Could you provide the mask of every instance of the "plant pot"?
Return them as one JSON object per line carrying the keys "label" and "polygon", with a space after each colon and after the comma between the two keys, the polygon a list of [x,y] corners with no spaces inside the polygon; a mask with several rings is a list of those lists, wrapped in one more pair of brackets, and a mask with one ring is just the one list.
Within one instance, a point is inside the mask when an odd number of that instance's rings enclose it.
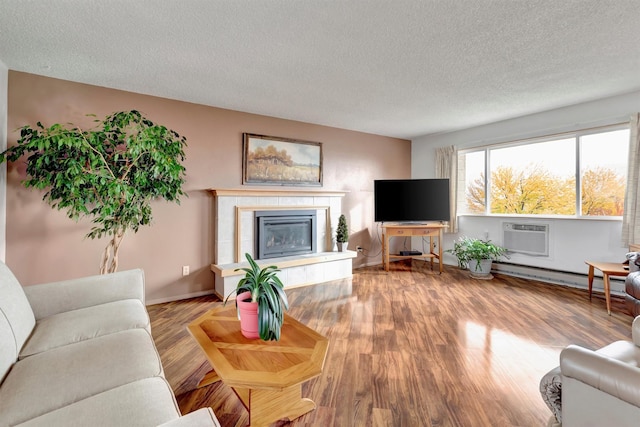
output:
{"label": "plant pot", "polygon": [[491,275],[492,259],[484,259],[479,261],[477,260],[471,260],[469,263],[469,269],[472,276],[482,278],[488,278],[492,277]]}
{"label": "plant pot", "polygon": [[337,247],[339,252],[345,252],[347,251],[348,243],[346,242],[337,242]]}
{"label": "plant pot", "polygon": [[241,331],[244,336],[249,339],[260,339],[258,325],[258,303],[250,302],[251,296],[251,292],[246,291],[236,296],[236,300],[241,327]]}

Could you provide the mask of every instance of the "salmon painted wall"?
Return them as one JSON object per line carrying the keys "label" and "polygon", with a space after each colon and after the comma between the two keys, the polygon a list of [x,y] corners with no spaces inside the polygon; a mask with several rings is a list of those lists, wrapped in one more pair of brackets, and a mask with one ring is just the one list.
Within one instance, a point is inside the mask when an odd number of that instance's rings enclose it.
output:
{"label": "salmon painted wall", "polygon": [[[376,225],[373,220],[373,179],[409,178],[411,174],[411,141],[199,105],[17,72],[9,70],[7,134],[8,145],[14,145],[19,135],[17,129],[26,124],[34,125],[39,121],[46,125],[69,122],[89,128],[93,122],[86,114],[94,114],[101,118],[115,111],[137,109],[152,120],[176,131],[187,138],[186,161],[187,177],[184,189],[188,195],[179,205],[158,201],[153,204],[154,219],[151,226],[141,228],[137,234],[128,234],[121,247],[119,270],[142,267],[145,271],[147,302],[158,302],[201,294],[213,289],[213,274],[209,269],[213,259],[212,214],[213,201],[208,188],[242,188],[242,136],[245,132],[322,142],[324,158],[323,190],[347,191],[342,208],[348,219],[351,236],[349,247],[363,246],[371,256],[379,254],[380,247]],[[75,223],[62,211],[56,211],[42,201],[42,193],[22,186],[19,181],[24,177],[24,166],[9,164],[7,180],[7,217],[6,262],[23,285],[74,278],[98,273],[100,256],[106,241],[83,239],[91,226],[87,219]],[[379,255],[368,259],[359,253],[353,267],[380,263]],[[190,265],[191,274],[185,277],[181,274],[183,265]]]}

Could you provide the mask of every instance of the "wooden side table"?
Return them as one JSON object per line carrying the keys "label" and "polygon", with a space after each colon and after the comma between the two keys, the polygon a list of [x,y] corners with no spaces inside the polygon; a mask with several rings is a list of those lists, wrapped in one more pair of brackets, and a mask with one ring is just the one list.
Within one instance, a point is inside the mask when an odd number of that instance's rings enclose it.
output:
{"label": "wooden side table", "polygon": [[604,290],[608,314],[611,315],[610,286],[609,277],[612,276],[626,277],[630,271],[621,263],[602,262],[594,261],[584,261],[589,266],[588,279],[588,287],[589,299],[591,300],[593,280],[594,278],[594,270],[596,269],[600,270],[603,274]]}
{"label": "wooden side table", "polygon": [[248,411],[251,427],[268,426],[281,419],[292,420],[316,408],[315,403],[310,399],[302,397],[301,384],[310,379],[321,375],[328,347],[328,339],[286,314],[282,328],[280,341],[249,340],[241,334],[235,303],[227,306],[219,306],[209,311],[188,325],[188,330],[206,355],[212,368],[199,383],[197,387],[202,387],[220,380],[232,388]]}

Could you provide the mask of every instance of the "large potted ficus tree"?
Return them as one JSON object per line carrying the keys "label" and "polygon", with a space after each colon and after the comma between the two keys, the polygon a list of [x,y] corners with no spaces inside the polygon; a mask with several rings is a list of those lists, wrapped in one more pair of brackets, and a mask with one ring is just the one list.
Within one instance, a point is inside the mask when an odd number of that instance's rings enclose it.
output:
{"label": "large potted ficus tree", "polygon": [[179,203],[185,176],[185,168],[182,164],[186,140],[177,133],[144,117],[140,112],[134,110],[113,113],[102,120],[97,120],[94,128],[85,131],[71,124],[66,125],[56,124],[46,128],[39,121],[35,127],[27,125],[21,128],[17,145],[10,147],[0,155],[0,162],[8,161],[16,162],[25,156],[27,178],[23,182],[24,186],[47,191],[42,198],[53,207],[67,212],[69,218],[76,220],[84,216],[90,218],[93,225],[86,237],[93,239],[108,236],[109,241],[103,252],[100,269],[101,274],[116,271],[118,266],[118,251],[127,230],[137,232],[140,226],[150,224],[152,217],[151,202],[157,198]]}

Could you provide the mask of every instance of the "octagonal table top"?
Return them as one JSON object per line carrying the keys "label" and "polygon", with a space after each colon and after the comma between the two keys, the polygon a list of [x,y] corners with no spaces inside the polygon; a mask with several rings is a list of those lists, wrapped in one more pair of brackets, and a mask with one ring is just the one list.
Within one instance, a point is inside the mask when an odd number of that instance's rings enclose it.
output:
{"label": "octagonal table top", "polygon": [[286,314],[282,328],[280,341],[264,341],[259,339],[251,340],[244,337],[241,332],[235,304],[224,305],[220,304],[189,324],[188,329],[206,355],[215,372],[225,384],[232,387],[280,390],[305,381],[321,374],[328,347],[328,339]]}

